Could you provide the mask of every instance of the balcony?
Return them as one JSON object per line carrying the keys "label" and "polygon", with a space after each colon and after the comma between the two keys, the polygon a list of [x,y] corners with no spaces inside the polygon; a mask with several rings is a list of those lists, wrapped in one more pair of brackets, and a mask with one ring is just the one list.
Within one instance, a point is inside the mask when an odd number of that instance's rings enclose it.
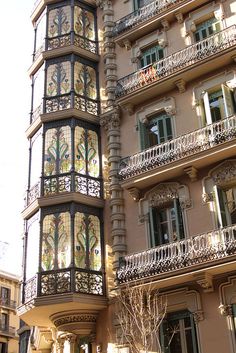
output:
{"label": "balcony", "polygon": [[195,8],[202,5],[208,1],[202,0],[159,0],[155,0],[149,4],[140,8],[126,16],[116,21],[115,26],[113,30],[113,35],[115,40],[119,45],[124,46],[125,41],[133,42],[142,36],[155,30],[162,25],[163,20],[172,22],[177,18],[176,13],[184,15],[182,14],[188,13]]}
{"label": "balcony", "polygon": [[[171,280],[176,281],[193,280],[194,276],[193,273],[198,270],[207,269],[209,274],[216,275],[225,271],[235,269],[236,241],[236,225],[223,228],[206,233],[187,239],[168,244],[163,245],[138,253],[126,256],[121,259],[120,267],[117,272],[117,279],[120,284],[130,282],[136,280],[145,280],[149,278],[160,280],[169,277],[168,282],[170,284]],[[184,274],[187,277],[184,279]]]}
{"label": "balcony", "polygon": [[0,324],[0,335],[10,337],[15,337],[16,335],[16,329],[14,327],[3,325]]}
{"label": "balcony", "polygon": [[4,307],[6,308],[15,310],[16,308],[16,301],[14,301],[8,298],[0,298],[0,307]]}
{"label": "balcony", "polygon": [[168,179],[182,175],[185,168],[192,166],[198,169],[219,161],[225,158],[235,155],[236,121],[236,115],[230,117],[189,133],[155,146],[133,155],[122,159],[120,165],[119,175],[123,181],[123,186],[127,188],[132,186],[141,187],[145,187],[149,186],[153,183],[159,182],[165,179],[168,173]]}
{"label": "balcony", "polygon": [[122,105],[129,104],[139,104],[167,91],[178,85],[179,80],[186,82],[190,81],[210,71],[215,70],[231,62],[233,57],[236,53],[236,26],[233,25],[205,39],[187,47],[163,59],[118,80],[116,92],[117,101]]}
{"label": "balcony", "polygon": [[18,310],[20,317],[29,324],[49,324],[50,316],[54,314],[62,311],[86,309],[95,310],[101,310],[106,306],[105,291],[105,282],[104,273],[100,271],[89,270],[76,268],[71,268],[49,271],[45,271],[37,274],[25,283],[23,285],[22,305]]}

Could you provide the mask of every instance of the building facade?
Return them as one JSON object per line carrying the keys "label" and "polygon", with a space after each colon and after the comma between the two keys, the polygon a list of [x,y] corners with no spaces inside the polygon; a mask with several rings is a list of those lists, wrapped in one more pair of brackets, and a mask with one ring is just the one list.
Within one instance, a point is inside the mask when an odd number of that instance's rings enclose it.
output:
{"label": "building facade", "polygon": [[19,277],[6,272],[1,270],[0,273],[0,313],[1,317],[0,334],[0,353],[18,353],[19,339],[18,340],[17,330],[19,326],[19,319],[16,312],[16,309],[19,304],[20,286]]}
{"label": "building facade", "polygon": [[31,116],[26,134],[30,144],[28,188],[23,216],[25,224],[22,302],[18,310],[20,317],[31,329],[29,350],[53,352],[106,352],[126,348],[117,346],[115,302],[115,289],[134,285],[151,286],[167,299],[167,311],[159,333],[162,353],[207,353],[236,352],[235,328],[236,290],[235,256],[236,252],[236,115],[236,2],[232,0],[145,0],[42,0],[36,2],[32,17],[35,33],[33,62],[29,70],[32,83]]}

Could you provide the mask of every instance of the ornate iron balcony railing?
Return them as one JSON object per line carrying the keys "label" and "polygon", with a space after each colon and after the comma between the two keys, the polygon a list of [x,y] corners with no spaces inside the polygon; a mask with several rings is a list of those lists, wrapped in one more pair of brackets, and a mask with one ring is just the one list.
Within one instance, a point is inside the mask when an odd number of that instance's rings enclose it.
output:
{"label": "ornate iron balcony railing", "polygon": [[71,45],[75,45],[77,47],[88,51],[95,54],[98,54],[98,42],[76,34],[73,32],[70,33],[62,35],[52,38],[46,38],[46,39],[33,55],[33,61],[35,61],[40,55],[43,51],[47,50],[51,50],[64,47]]}
{"label": "ornate iron balcony railing", "polygon": [[121,259],[120,267],[117,272],[117,279],[119,283],[123,283],[134,280],[165,273],[184,269],[196,265],[205,264],[208,262],[224,259],[236,254],[236,225],[231,226],[216,230],[187,239],[164,245],[141,252],[126,256]]}
{"label": "ornate iron balcony railing", "polygon": [[117,98],[127,95],[153,83],[158,81],[187,67],[190,67],[200,61],[221,52],[226,49],[227,49],[236,44],[236,25],[233,25],[205,39],[187,47],[154,63],[127,76],[118,80],[116,91]]}
{"label": "ornate iron balcony railing", "polygon": [[0,298],[0,306],[2,306],[13,309],[16,309],[16,301],[14,301],[8,298]]}
{"label": "ornate iron balcony railing", "polygon": [[178,137],[161,144],[156,145],[141,152],[125,158],[121,160],[119,173],[122,179],[127,179],[134,176],[139,175],[145,172],[181,159],[211,148],[225,142],[236,138],[236,117],[235,115],[184,135]]}
{"label": "ornate iron balcony railing", "polygon": [[87,175],[76,173],[68,173],[55,176],[43,177],[43,187],[41,191],[41,183],[39,180],[27,193],[25,199],[25,207],[29,206],[33,201],[42,196],[49,196],[63,193],[68,192],[77,192],[81,194],[97,198],[101,198],[103,195],[103,187],[101,178],[95,178]]}
{"label": "ornate iron balcony railing", "polygon": [[176,4],[183,2],[185,0],[155,0],[149,4],[140,8],[137,10],[122,18],[117,21],[116,20],[115,26],[113,30],[113,35],[116,36],[134,27],[159,14],[172,7]]}
{"label": "ornate iron balcony railing", "polygon": [[46,271],[39,273],[29,280],[23,285],[23,303],[26,303],[35,298],[44,296],[67,293],[77,293],[97,295],[101,296],[105,294],[104,289],[104,276],[101,271],[97,271],[74,268],[70,268],[68,269],[54,270],[50,271]]}

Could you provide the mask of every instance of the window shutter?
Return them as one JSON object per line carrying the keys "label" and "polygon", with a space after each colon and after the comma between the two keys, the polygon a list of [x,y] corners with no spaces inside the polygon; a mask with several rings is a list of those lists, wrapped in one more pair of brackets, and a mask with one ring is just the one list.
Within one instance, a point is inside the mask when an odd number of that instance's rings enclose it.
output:
{"label": "window shutter", "polygon": [[140,146],[141,150],[143,150],[149,147],[147,132],[145,124],[143,124],[143,123],[139,121],[138,125],[139,129],[140,139]]}
{"label": "window shutter", "polygon": [[174,205],[176,216],[177,234],[178,240],[180,240],[184,239],[184,229],[183,220],[182,211],[180,205],[179,199],[174,199]]}
{"label": "window shutter", "polygon": [[216,186],[214,186],[215,200],[216,204],[217,216],[218,227],[223,227],[227,226],[228,221],[227,220],[227,211],[225,202],[225,198],[224,191]]}
{"label": "window shutter", "polygon": [[233,102],[231,94],[231,90],[224,84],[221,85],[221,86],[223,94],[224,104],[225,112],[225,116],[228,117],[232,115],[233,115],[234,111],[233,106]]}
{"label": "window shutter", "polygon": [[204,108],[206,120],[207,125],[212,124],[212,120],[211,113],[210,109],[209,100],[208,92],[204,92],[203,97]]}

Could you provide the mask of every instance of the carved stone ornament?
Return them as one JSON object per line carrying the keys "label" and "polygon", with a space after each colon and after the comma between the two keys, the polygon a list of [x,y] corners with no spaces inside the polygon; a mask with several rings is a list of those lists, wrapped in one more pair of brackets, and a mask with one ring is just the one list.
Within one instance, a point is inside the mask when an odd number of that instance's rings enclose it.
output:
{"label": "carved stone ornament", "polygon": [[81,322],[96,322],[97,316],[96,314],[79,314],[75,315],[71,314],[72,315],[67,315],[61,318],[57,319],[54,321],[54,325],[57,327],[59,327],[63,325],[68,323]]}
{"label": "carved stone ornament", "polygon": [[120,111],[119,107],[115,107],[114,109],[101,115],[100,118],[100,125],[104,127],[107,130],[115,129],[119,128],[120,124]]}
{"label": "carved stone ornament", "polygon": [[167,114],[171,116],[172,116],[176,114],[176,110],[173,106],[169,105],[171,106],[165,106],[164,109]]}
{"label": "carved stone ornament", "polygon": [[179,13],[175,13],[175,16],[179,24],[180,22],[180,24],[183,23],[184,20],[183,15],[182,13],[178,12]]}
{"label": "carved stone ornament", "polygon": [[179,80],[175,82],[174,82],[178,89],[180,93],[184,93],[186,90],[186,82],[182,79]]}
{"label": "carved stone ornament", "polygon": [[96,0],[96,3],[97,7],[101,7],[99,8],[104,9],[106,7],[108,7],[112,5],[112,0]]}
{"label": "carved stone ornament", "polygon": [[232,305],[226,305],[222,304],[219,306],[220,314],[223,316],[232,316],[233,314]]}
{"label": "carved stone ornament", "polygon": [[180,206],[182,210],[192,207],[192,200],[188,198],[189,199],[181,200],[180,198],[179,202],[180,200]]}
{"label": "carved stone ornament", "polygon": [[202,196],[203,203],[207,203],[212,201],[214,200],[214,196],[213,192],[209,192],[211,193],[203,193]]}
{"label": "carved stone ornament", "polygon": [[204,320],[204,315],[203,311],[199,310],[200,311],[196,311],[191,314],[193,314],[194,322],[197,323],[200,321]]}
{"label": "carved stone ornament", "polygon": [[176,184],[160,184],[156,189],[150,196],[149,201],[151,207],[159,207],[163,205],[172,201],[173,199],[178,198],[178,185]]}
{"label": "carved stone ornament", "polygon": [[213,292],[213,283],[212,276],[208,273],[205,273],[201,274],[194,276],[197,283],[200,285],[204,292]]}
{"label": "carved stone ornament", "polygon": [[236,182],[236,161],[234,160],[230,161],[226,161],[213,171],[212,170],[211,176],[214,182],[217,186],[224,186],[234,181]]}
{"label": "carved stone ornament", "polygon": [[192,166],[189,167],[184,169],[184,171],[189,177],[192,183],[193,182],[197,180],[197,172],[198,172],[196,168]]}
{"label": "carved stone ornament", "polygon": [[129,188],[128,191],[131,196],[132,196],[133,200],[137,202],[138,200],[139,202],[140,196],[140,191],[139,189],[134,187],[135,188]]}

